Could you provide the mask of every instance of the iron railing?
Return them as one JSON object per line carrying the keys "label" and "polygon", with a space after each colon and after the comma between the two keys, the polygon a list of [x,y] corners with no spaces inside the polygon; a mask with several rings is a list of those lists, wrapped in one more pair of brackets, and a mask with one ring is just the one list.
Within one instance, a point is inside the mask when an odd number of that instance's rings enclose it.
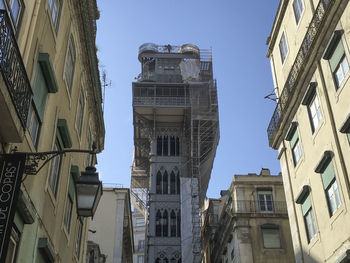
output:
{"label": "iron railing", "polygon": [[280,201],[266,201],[262,202],[251,200],[233,200],[230,207],[232,213],[264,213],[268,214],[279,213],[287,213],[287,209],[286,202]]}
{"label": "iron railing", "polygon": [[296,84],[297,84],[302,72],[304,71],[306,63],[310,55],[310,51],[312,48],[321,28],[324,22],[324,18],[327,13],[335,2],[335,0],[320,0],[309,26],[300,48],[290,71],[281,94],[278,99],[278,102],[271,119],[268,127],[267,132],[269,144],[272,148],[273,139],[276,131],[279,127],[281,123],[283,117],[285,113],[285,107],[289,104],[292,97],[295,91]]}
{"label": "iron railing", "polygon": [[11,23],[6,10],[0,10],[0,70],[7,87],[24,130],[25,129],[32,95],[32,90],[30,84],[22,58]]}

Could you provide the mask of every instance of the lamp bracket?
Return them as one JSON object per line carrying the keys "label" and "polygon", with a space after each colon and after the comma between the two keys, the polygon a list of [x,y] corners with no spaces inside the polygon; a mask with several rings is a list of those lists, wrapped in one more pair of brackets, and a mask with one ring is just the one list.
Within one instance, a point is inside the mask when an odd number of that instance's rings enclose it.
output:
{"label": "lamp bracket", "polygon": [[88,153],[94,156],[98,153],[94,150],[90,150],[72,149],[56,151],[40,152],[19,152],[17,151],[17,147],[15,147],[12,151],[13,154],[25,154],[26,156],[26,164],[24,170],[24,174],[29,175],[35,175],[51,160],[57,156],[61,156],[66,154],[67,153]]}

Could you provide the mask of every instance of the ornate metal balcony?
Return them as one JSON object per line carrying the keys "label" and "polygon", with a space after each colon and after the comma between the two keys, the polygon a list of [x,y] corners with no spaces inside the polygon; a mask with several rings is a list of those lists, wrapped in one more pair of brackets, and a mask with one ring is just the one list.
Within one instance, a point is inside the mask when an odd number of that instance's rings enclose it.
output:
{"label": "ornate metal balcony", "polygon": [[30,82],[27,75],[25,67],[23,63],[21,54],[18,47],[15,35],[13,31],[11,23],[6,11],[4,10],[0,10],[0,70],[5,83],[23,128],[25,130],[32,93]]}
{"label": "ornate metal balcony", "polygon": [[315,41],[318,37],[320,30],[324,24],[325,18],[336,1],[334,0],[320,0],[309,26],[300,48],[297,54],[286,81],[281,94],[278,99],[278,102],[268,127],[267,132],[270,147],[273,147],[273,140],[276,134],[276,132],[280,127],[283,118],[286,112],[286,108],[289,104],[296,90],[296,86],[308,60],[312,49],[314,45]]}

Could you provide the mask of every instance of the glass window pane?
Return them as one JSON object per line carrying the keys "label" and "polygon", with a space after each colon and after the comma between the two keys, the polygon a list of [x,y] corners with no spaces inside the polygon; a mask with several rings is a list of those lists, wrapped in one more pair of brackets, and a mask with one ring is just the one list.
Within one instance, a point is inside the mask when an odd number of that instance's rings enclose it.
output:
{"label": "glass window pane", "polygon": [[280,238],[279,233],[279,229],[267,229],[263,228],[262,230],[263,236],[263,242],[264,248],[280,248],[281,246]]}

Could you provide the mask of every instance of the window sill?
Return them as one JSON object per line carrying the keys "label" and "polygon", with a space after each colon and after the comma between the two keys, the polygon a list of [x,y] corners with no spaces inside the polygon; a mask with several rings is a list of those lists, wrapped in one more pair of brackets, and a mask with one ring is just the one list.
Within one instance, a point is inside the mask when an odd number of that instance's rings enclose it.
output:
{"label": "window sill", "polygon": [[334,226],[333,226],[336,222],[337,220],[344,211],[344,206],[342,202],[340,205],[334,213],[330,218],[330,227],[332,230]]}
{"label": "window sill", "polygon": [[313,133],[312,136],[312,140],[314,146],[316,144],[315,141],[318,134],[321,129],[325,124],[325,120],[322,114],[323,120],[322,118],[321,122]]}
{"label": "window sill", "polygon": [[319,242],[319,233],[317,232],[313,238],[312,238],[308,244],[308,253],[310,256],[310,252],[313,247]]}

